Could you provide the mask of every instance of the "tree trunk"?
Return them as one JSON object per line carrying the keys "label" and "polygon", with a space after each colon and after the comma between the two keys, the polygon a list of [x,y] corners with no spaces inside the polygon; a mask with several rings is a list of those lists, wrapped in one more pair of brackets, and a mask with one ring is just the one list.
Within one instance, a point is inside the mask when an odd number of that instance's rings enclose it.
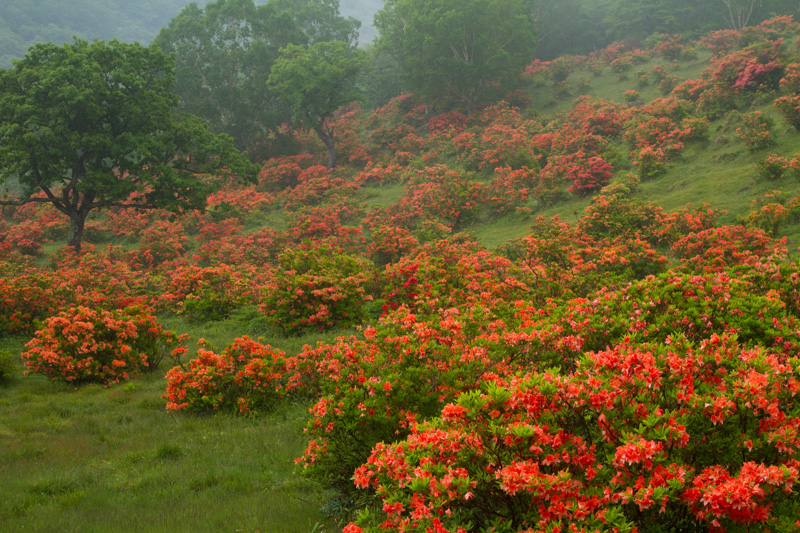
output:
{"label": "tree trunk", "polygon": [[323,128],[315,130],[318,136],[326,147],[328,154],[328,163],[327,167],[329,171],[336,167],[336,154],[333,131],[327,131]]}
{"label": "tree trunk", "polygon": [[72,246],[76,253],[80,253],[86,217],[79,214],[70,217],[70,225],[68,235],[68,246]]}

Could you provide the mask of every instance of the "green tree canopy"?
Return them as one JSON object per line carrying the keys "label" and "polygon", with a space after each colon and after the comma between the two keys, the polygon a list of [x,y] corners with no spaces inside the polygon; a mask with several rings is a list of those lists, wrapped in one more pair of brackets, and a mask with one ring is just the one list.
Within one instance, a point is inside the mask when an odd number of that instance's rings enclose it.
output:
{"label": "green tree canopy", "polygon": [[379,31],[381,43],[396,59],[401,67],[407,88],[428,99],[441,99],[453,104],[462,104],[469,113],[477,103],[494,97],[514,87],[525,65],[533,59],[535,49],[534,20],[527,0],[387,0],[384,9],[377,14],[375,21]]}
{"label": "green tree canopy", "polygon": [[263,5],[255,5],[254,0],[218,0],[207,4],[204,10],[193,4],[189,5],[160,32],[154,43],[165,51],[176,55],[177,91],[183,109],[206,120],[213,132],[231,134],[239,148],[251,148],[279,123],[288,120],[266,87],[268,76],[281,48],[289,44],[305,45],[328,40],[342,40],[355,43],[359,24],[355,19],[345,19],[339,15],[338,0],[272,0]]}
{"label": "green tree canopy", "polygon": [[22,190],[21,197],[0,201],[8,206],[33,202],[49,202],[70,218],[68,244],[80,250],[85,219],[95,209],[122,206],[133,192],[140,192],[139,201],[129,207],[147,208],[160,207],[173,210],[201,208],[212,184],[198,178],[198,174],[222,167],[242,175],[253,174],[253,166],[234,148],[230,137],[212,135],[198,117],[176,114],[177,98],[173,91],[174,73],[172,60],[157,48],[146,48],[138,44],[77,41],[59,47],[51,43],[35,45],[13,68],[0,71],[0,182],[17,179]]}
{"label": "green tree canopy", "polygon": [[310,46],[318,42],[335,41],[343,41],[354,47],[357,43],[359,29],[362,22],[352,17],[344,17],[340,15],[340,0],[269,0],[268,4],[279,13],[288,14],[297,27],[305,37],[305,41],[297,44],[305,44]]}
{"label": "green tree canopy", "polygon": [[318,42],[310,47],[290,45],[283,49],[270,74],[268,84],[278,98],[288,105],[295,123],[314,130],[325,145],[328,152],[328,168],[333,168],[336,163],[336,154],[334,141],[333,113],[340,107],[361,97],[355,86],[357,76],[367,61],[365,53],[342,41]]}

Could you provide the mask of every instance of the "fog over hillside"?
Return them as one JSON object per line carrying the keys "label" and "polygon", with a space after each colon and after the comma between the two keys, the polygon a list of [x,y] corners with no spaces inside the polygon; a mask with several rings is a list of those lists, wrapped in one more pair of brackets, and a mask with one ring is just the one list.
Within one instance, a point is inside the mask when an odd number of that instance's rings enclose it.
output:
{"label": "fog over hillside", "polygon": [[[0,67],[9,67],[13,59],[22,58],[30,46],[38,42],[59,42],[72,41],[73,36],[89,40],[97,38],[103,40],[117,39],[127,42],[137,41],[147,45],[169,21],[191,2],[187,0],[76,0],[68,2],[57,0],[3,0],[0,4]],[[354,17],[362,22],[360,41],[362,44],[371,42],[377,33],[372,24],[373,16],[383,5],[382,0],[341,0],[340,10],[343,15]],[[208,4],[208,0],[200,0],[194,3],[202,7]],[[256,4],[264,4],[266,0],[256,0]]]}

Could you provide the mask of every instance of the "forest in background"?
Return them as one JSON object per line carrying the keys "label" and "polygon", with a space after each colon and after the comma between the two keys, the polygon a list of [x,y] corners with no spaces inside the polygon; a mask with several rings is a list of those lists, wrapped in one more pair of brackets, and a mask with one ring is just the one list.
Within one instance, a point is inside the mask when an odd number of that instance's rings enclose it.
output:
{"label": "forest in background", "polygon": [[[103,40],[117,39],[124,42],[139,42],[146,45],[185,7],[193,2],[186,0],[77,0],[66,2],[55,0],[8,0],[0,3],[0,67],[10,67],[12,60],[22,58],[30,46],[38,42],[53,42],[58,44],[71,41],[73,36],[89,40],[96,38]],[[371,26],[372,16],[382,5],[382,0],[344,0],[341,4],[342,15],[353,17],[362,21],[361,42],[370,42],[377,34]],[[209,0],[200,0],[194,3],[203,8]],[[263,5],[264,0],[255,2]]]}
{"label": "forest in background", "polygon": [[[561,55],[587,53],[619,40],[642,40],[654,33],[681,33],[688,37],[697,37],[706,32],[725,28],[740,29],[747,25],[755,25],[775,15],[798,15],[800,4],[795,0],[657,0],[528,0],[534,15],[539,42],[537,58],[552,59]],[[0,67],[9,67],[13,59],[21,58],[32,44],[39,42],[62,42],[71,40],[73,35],[79,38],[109,40],[115,38],[127,42],[138,41],[146,45],[190,2],[186,0],[77,0],[67,3],[54,0],[8,0],[0,4]],[[385,2],[381,0],[343,0],[340,4],[341,14],[361,20],[360,43],[370,44],[377,35],[372,19]],[[197,5],[202,8],[208,0],[199,0]]]}

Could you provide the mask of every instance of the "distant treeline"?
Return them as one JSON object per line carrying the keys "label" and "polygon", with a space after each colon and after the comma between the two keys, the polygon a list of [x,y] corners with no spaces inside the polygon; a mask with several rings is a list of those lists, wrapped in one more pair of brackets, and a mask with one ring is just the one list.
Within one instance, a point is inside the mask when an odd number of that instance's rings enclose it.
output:
{"label": "distant treeline", "polygon": [[[144,44],[149,43],[158,33],[191,0],[74,0],[67,2],[60,0],[3,0],[0,4],[0,67],[10,67],[12,59],[22,58],[30,46],[38,42],[71,42],[73,36],[90,40],[97,38],[104,40],[117,39],[127,42],[139,41]],[[198,4],[205,5],[207,1],[199,0]]]}
{"label": "distant treeline", "polygon": [[[61,0],[3,0],[0,4],[0,68],[11,66],[11,60],[23,57],[30,46],[38,42],[71,42],[74,36],[91,41],[96,38],[103,40],[117,39],[126,42],[150,43],[160,31],[189,4],[192,0],[72,0],[68,3]],[[375,12],[383,6],[383,0],[344,0],[341,4],[343,14],[362,20],[362,42],[370,41],[376,34],[374,29],[369,25]],[[194,0],[201,9],[210,0]],[[255,4],[263,4],[266,0],[256,0]]]}
{"label": "distant treeline", "polygon": [[709,31],[728,28],[735,29],[750,25],[755,25],[775,15],[799,15],[800,3],[796,0],[558,0],[530,0],[536,22],[539,41],[537,56],[542,59],[549,59],[568,54],[581,54],[604,47],[616,41],[640,41],[655,33],[680,34],[689,37],[697,37]]}

